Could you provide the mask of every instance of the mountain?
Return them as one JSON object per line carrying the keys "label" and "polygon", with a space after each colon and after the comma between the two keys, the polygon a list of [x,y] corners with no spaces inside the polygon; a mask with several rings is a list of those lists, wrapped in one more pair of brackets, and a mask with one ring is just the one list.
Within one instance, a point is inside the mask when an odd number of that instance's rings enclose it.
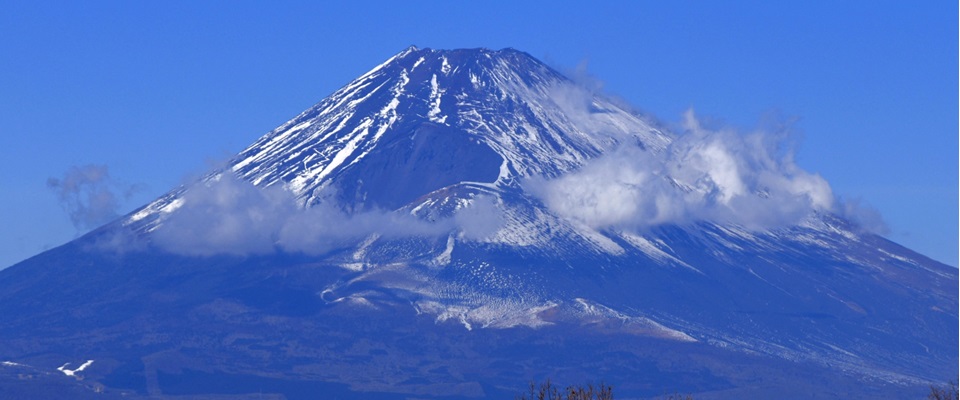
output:
{"label": "mountain", "polygon": [[606,380],[621,398],[650,398],[677,391],[695,393],[697,398],[920,398],[929,384],[938,384],[958,375],[958,272],[869,232],[840,212],[825,181],[778,156],[765,139],[703,129],[691,115],[682,133],[673,132],[627,106],[580,85],[523,52],[510,49],[431,50],[411,46],[256,141],[220,169],[74,241],[0,271],[0,393],[15,397],[55,397],[50,387],[67,397],[183,398],[511,398],[534,380],[549,378],[564,383]]}

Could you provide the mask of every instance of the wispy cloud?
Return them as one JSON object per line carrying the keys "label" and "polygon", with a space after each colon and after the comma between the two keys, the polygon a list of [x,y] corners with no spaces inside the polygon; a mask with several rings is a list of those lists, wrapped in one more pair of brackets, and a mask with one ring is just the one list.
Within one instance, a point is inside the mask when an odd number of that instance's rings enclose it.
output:
{"label": "wispy cloud", "polygon": [[62,207],[67,213],[74,227],[81,232],[97,227],[118,217],[118,212],[123,202],[136,192],[136,185],[126,185],[112,178],[106,165],[91,164],[70,167],[61,178],[48,178],[47,187],[54,191]]}
{"label": "wispy cloud", "polygon": [[878,210],[859,197],[850,199],[840,198],[838,200],[837,212],[842,216],[855,224],[864,231],[885,235],[890,233],[889,227]]}

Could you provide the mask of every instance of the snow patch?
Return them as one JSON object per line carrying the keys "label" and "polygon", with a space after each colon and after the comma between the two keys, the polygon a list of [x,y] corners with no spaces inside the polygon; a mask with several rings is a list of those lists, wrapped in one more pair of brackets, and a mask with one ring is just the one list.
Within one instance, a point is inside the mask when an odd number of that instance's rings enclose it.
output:
{"label": "snow patch", "polygon": [[81,372],[87,368],[94,363],[94,360],[88,360],[76,369],[71,370],[65,367],[70,366],[70,363],[66,363],[58,368],[57,370],[62,372],[67,376],[74,377],[78,377],[75,373]]}
{"label": "snow patch", "polygon": [[441,110],[440,106],[441,102],[441,98],[445,91],[439,88],[437,80],[437,75],[433,73],[431,80],[431,90],[430,99],[431,109],[427,115],[430,121],[442,124],[446,123],[447,115],[440,116]]}
{"label": "snow patch", "polygon": [[584,238],[595,245],[596,248],[602,252],[613,255],[621,255],[625,253],[625,250],[618,244],[598,231],[591,228],[583,224],[575,223],[578,233]]}
{"label": "snow patch", "polygon": [[634,325],[636,330],[640,333],[646,335],[686,342],[697,342],[696,339],[681,331],[669,328],[649,318],[641,316],[631,316],[600,304],[583,298],[574,298],[575,301],[585,315],[585,317],[598,317],[606,319],[614,319],[619,320],[626,324]]}
{"label": "snow patch", "polygon": [[411,71],[415,69],[419,66],[425,61],[425,57],[420,57],[414,64],[411,69]]}
{"label": "snow patch", "polygon": [[893,259],[906,263],[914,265],[918,265],[919,264],[915,261],[908,258],[897,255],[889,252],[881,248],[876,249],[886,256]]}
{"label": "snow patch", "polygon": [[450,73],[451,69],[451,67],[446,57],[442,57],[442,59],[441,72],[445,75]]}
{"label": "snow patch", "polygon": [[339,264],[340,267],[351,271],[359,272],[364,270],[366,264],[361,262],[353,262],[351,263],[343,263]]}
{"label": "snow patch", "polygon": [[702,271],[692,266],[661,249],[660,246],[668,247],[661,240],[656,244],[642,236],[628,232],[621,232],[620,237],[651,258],[665,265],[673,264],[685,267],[694,271],[702,274]]}
{"label": "snow patch", "polygon": [[446,304],[436,301],[423,301],[416,303],[416,309],[420,312],[437,315],[436,319],[438,323],[450,320],[458,321],[466,330],[472,330],[476,327],[487,329],[505,329],[520,326],[525,326],[534,328],[553,324],[539,318],[539,314],[546,310],[557,306],[557,303],[549,302],[533,306],[517,301],[502,299],[485,299],[480,306],[473,307],[456,304]]}
{"label": "snow patch", "polygon": [[433,264],[437,266],[445,266],[450,264],[453,248],[454,250],[455,239],[454,235],[449,235],[447,239],[446,246],[443,252],[439,255],[433,260]]}

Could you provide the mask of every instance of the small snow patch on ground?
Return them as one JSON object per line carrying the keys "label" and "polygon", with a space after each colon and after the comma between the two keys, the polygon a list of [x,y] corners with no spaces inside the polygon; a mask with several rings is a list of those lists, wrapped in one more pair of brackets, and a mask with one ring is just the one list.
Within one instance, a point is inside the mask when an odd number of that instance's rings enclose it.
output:
{"label": "small snow patch on ground", "polygon": [[65,368],[71,364],[67,362],[56,370],[63,372],[66,376],[77,377],[76,373],[81,372],[91,365],[95,360],[88,360],[77,368],[72,370]]}
{"label": "small snow patch on ground", "polygon": [[452,254],[454,247],[455,243],[455,239],[453,235],[450,235],[447,240],[446,247],[444,251],[434,259],[434,265],[438,266],[442,266],[449,265],[451,261]]}

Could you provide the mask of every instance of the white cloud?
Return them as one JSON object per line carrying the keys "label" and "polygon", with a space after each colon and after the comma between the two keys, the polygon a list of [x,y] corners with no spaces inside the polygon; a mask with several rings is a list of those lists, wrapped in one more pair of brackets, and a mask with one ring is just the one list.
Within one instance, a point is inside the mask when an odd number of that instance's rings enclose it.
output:
{"label": "white cloud", "polygon": [[153,242],[172,252],[189,255],[236,254],[261,254],[274,251],[278,232],[297,208],[293,198],[277,187],[261,189],[228,175],[220,175],[219,178],[191,186],[183,195],[184,204],[166,218],[153,235]]}
{"label": "white cloud", "polygon": [[[355,212],[345,211],[331,200],[322,201],[305,209],[300,206],[291,192],[279,186],[261,188],[227,174],[221,174],[215,179],[194,185],[183,194],[183,206],[168,214],[152,235],[153,243],[170,252],[192,256],[265,254],[279,251],[312,254],[322,254],[342,246],[349,246],[372,234],[385,238],[412,237],[436,237],[459,229],[467,239],[481,237],[496,229],[497,218],[489,217],[491,207],[484,200],[475,201],[452,217],[431,222],[420,219],[403,211],[370,210]],[[336,196],[319,196],[328,199]]]}
{"label": "white cloud", "polygon": [[533,179],[524,185],[558,215],[578,221],[595,228],[615,227],[636,228],[675,223],[681,224],[701,220],[737,224],[753,229],[760,229],[794,224],[815,210],[834,210],[834,198],[829,184],[818,175],[804,171],[795,164],[783,136],[758,131],[745,135],[729,130],[712,130],[703,128],[692,112],[688,112],[683,123],[683,131],[665,151],[655,154],[635,146],[625,146],[589,162],[579,170],[551,180]]}

